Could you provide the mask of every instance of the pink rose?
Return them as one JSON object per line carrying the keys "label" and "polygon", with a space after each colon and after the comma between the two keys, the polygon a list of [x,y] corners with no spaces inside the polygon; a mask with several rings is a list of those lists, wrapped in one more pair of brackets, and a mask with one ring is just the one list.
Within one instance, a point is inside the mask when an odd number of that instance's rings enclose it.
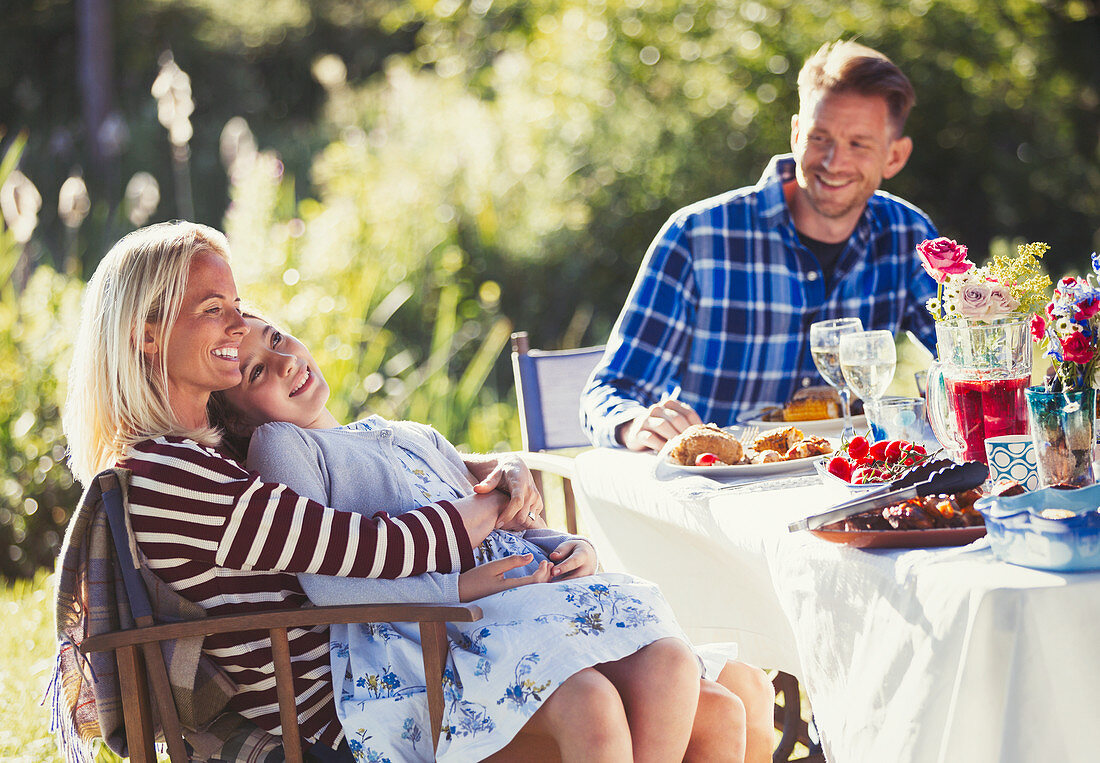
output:
{"label": "pink rose", "polygon": [[1076,331],[1061,340],[1062,350],[1065,361],[1081,364],[1086,364],[1091,360],[1094,354],[1094,350],[1088,338],[1081,332]]}
{"label": "pink rose", "polygon": [[1010,291],[1000,284],[994,282],[988,286],[990,290],[989,301],[989,312],[992,314],[1002,314],[1011,312],[1015,310],[1019,307],[1019,302],[1013,298]]}
{"label": "pink rose", "polygon": [[990,302],[991,290],[986,284],[966,284],[961,287],[958,296],[958,312],[962,317],[972,319],[986,318],[990,311]]}
{"label": "pink rose", "polygon": [[975,266],[966,259],[967,253],[966,247],[944,237],[940,237],[935,239],[922,241],[916,249],[922,260],[922,265],[926,272],[939,283],[943,283],[949,275],[955,275],[965,273]]}
{"label": "pink rose", "polygon": [[1046,328],[1046,320],[1040,315],[1036,314],[1032,316],[1030,327],[1031,333],[1034,341],[1039,342],[1045,338]]}

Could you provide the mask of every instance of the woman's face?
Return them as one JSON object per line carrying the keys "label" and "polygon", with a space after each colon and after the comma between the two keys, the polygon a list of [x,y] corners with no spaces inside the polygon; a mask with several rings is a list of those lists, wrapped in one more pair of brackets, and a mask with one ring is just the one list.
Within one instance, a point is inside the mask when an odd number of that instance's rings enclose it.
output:
{"label": "woman's face", "polygon": [[245,318],[251,330],[241,343],[239,361],[241,380],[236,386],[224,392],[227,400],[249,429],[271,421],[289,422],[304,428],[336,426],[326,408],[330,389],[306,346],[294,337],[279,331],[264,321],[254,318]]}
{"label": "woman's face", "polygon": [[[181,423],[188,426],[206,425],[206,404],[211,392],[236,386],[241,379],[238,361],[238,348],[249,329],[238,309],[239,301],[231,269],[227,261],[213,252],[203,251],[192,258],[181,308],[168,338],[166,359],[170,405]],[[155,342],[152,327],[146,326],[146,354],[154,355],[161,350]]]}

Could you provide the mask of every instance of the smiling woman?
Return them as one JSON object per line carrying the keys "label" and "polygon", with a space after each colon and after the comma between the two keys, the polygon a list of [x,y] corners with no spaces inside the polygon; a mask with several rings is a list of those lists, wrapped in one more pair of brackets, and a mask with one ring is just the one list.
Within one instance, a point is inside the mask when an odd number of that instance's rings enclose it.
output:
{"label": "smiling woman", "polygon": [[[474,496],[429,502],[396,518],[339,511],[299,496],[279,483],[265,483],[219,451],[221,432],[210,425],[205,411],[211,393],[240,383],[238,348],[250,329],[241,314],[225,236],[207,227],[179,221],[151,226],[127,235],[106,255],[88,284],[77,334],[64,419],[73,472],[87,486],[98,471],[114,466],[130,470],[129,511],[135,541],[150,572],[211,615],[240,613],[258,606],[298,609],[306,600],[295,573],[317,573],[349,577],[396,576],[469,568],[473,563],[472,551],[495,525],[510,497],[489,488]],[[202,645],[208,656],[234,679],[239,689],[226,706],[274,734],[280,725],[275,689],[265,668],[272,660],[270,640],[233,636],[209,636]],[[334,709],[329,671],[327,628],[289,633],[302,737],[335,749],[343,736]],[[525,494],[534,487],[529,472],[516,473],[506,486]]]}

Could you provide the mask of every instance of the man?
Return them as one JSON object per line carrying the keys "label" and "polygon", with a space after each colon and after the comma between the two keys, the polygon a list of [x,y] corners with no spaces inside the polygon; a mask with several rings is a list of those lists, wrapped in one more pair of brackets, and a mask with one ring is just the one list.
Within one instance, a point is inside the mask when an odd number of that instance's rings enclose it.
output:
{"label": "man", "polygon": [[798,77],[800,109],[791,119],[791,155],[773,157],[759,183],[697,203],[673,214],[649,249],[601,361],[582,395],[582,419],[594,444],[655,451],[688,425],[705,421],[727,426],[755,407],[784,404],[798,387],[819,379],[808,348],[809,325],[817,320],[858,315],[866,329],[912,330],[929,349],[934,346],[934,324],[925,306],[936,285],[922,270],[915,248],[923,239],[939,235],[925,213],[877,188],[902,169],[912,152],[912,141],[902,133],[915,96],[907,78],[887,57],[857,42],[841,41],[824,45],[806,62]]}

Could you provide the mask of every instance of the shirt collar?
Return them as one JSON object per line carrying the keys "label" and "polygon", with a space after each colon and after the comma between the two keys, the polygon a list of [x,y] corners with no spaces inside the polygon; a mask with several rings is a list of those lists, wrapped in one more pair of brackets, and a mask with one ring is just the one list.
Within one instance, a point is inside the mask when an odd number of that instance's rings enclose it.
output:
{"label": "shirt collar", "polygon": [[[783,188],[784,184],[795,179],[796,171],[793,154],[773,155],[756,186],[760,197],[760,218],[763,223],[773,228],[789,224],[794,234],[794,227],[789,212]],[[878,203],[878,191],[869,200],[853,234],[859,240],[864,240],[876,226],[876,219],[871,209]]]}

